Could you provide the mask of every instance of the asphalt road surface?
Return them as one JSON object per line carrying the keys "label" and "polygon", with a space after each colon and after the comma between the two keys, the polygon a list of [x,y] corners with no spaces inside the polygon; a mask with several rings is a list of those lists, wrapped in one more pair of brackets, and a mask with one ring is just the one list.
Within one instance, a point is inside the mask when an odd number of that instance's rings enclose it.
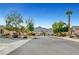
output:
{"label": "asphalt road surface", "polygon": [[40,37],[37,39],[33,39],[27,43],[20,47],[8,54],[11,55],[78,55],[79,53],[79,43],[77,42],[70,41],[62,39],[58,39],[53,37]]}

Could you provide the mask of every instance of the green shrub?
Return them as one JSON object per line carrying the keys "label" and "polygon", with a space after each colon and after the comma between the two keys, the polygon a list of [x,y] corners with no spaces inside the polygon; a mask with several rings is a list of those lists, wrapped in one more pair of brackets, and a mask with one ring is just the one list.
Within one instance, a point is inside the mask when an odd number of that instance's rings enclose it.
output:
{"label": "green shrub", "polygon": [[18,34],[17,33],[13,33],[12,37],[14,38],[18,38]]}
{"label": "green shrub", "polygon": [[33,32],[28,33],[29,36],[35,36],[35,33]]}
{"label": "green shrub", "polygon": [[63,37],[68,35],[66,34],[68,33],[61,33],[60,36],[64,36]]}

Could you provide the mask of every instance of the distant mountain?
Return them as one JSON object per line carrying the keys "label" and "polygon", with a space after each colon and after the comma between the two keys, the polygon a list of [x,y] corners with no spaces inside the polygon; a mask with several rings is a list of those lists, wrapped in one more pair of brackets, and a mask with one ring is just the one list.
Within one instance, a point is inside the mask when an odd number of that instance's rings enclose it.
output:
{"label": "distant mountain", "polygon": [[53,32],[52,33],[52,28],[45,28],[38,26],[40,27],[36,27],[34,31],[37,33],[41,33],[42,31],[47,33],[48,34],[52,34]]}

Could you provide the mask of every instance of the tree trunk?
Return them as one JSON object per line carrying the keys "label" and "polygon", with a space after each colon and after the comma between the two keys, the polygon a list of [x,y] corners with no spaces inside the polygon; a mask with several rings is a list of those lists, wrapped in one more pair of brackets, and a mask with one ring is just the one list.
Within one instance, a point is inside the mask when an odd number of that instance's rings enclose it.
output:
{"label": "tree trunk", "polygon": [[70,36],[71,35],[70,28],[70,14],[68,17],[68,35]]}

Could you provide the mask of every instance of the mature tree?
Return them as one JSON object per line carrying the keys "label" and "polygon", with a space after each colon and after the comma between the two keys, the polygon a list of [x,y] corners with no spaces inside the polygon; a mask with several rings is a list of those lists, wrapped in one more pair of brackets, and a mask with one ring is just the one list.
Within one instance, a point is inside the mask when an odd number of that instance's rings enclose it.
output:
{"label": "mature tree", "polygon": [[11,28],[15,30],[16,32],[17,30],[22,22],[23,22],[21,14],[15,11],[13,11],[9,13],[6,17],[6,25],[8,29],[12,29]]}
{"label": "mature tree", "polygon": [[66,13],[68,16],[68,32],[70,36],[70,16],[71,16],[73,12],[71,10],[67,10],[69,11],[66,11]]}
{"label": "mature tree", "polygon": [[21,26],[20,31],[23,33],[28,33],[29,31],[25,26]]}
{"label": "mature tree", "polygon": [[62,32],[68,32],[68,25],[66,23],[62,30]]}
{"label": "mature tree", "polygon": [[52,28],[54,33],[58,33],[58,25],[56,21],[52,26]]}
{"label": "mature tree", "polygon": [[27,25],[27,29],[32,32],[33,30],[34,32],[34,24],[32,20],[32,18],[30,18],[26,21]]}
{"label": "mature tree", "polygon": [[65,28],[65,23],[61,21],[59,22],[55,22],[52,26],[53,32],[57,34],[60,33],[60,36],[63,31],[64,26]]}
{"label": "mature tree", "polygon": [[61,33],[63,28],[65,24],[65,23],[61,21],[59,22],[58,23],[58,32]]}

